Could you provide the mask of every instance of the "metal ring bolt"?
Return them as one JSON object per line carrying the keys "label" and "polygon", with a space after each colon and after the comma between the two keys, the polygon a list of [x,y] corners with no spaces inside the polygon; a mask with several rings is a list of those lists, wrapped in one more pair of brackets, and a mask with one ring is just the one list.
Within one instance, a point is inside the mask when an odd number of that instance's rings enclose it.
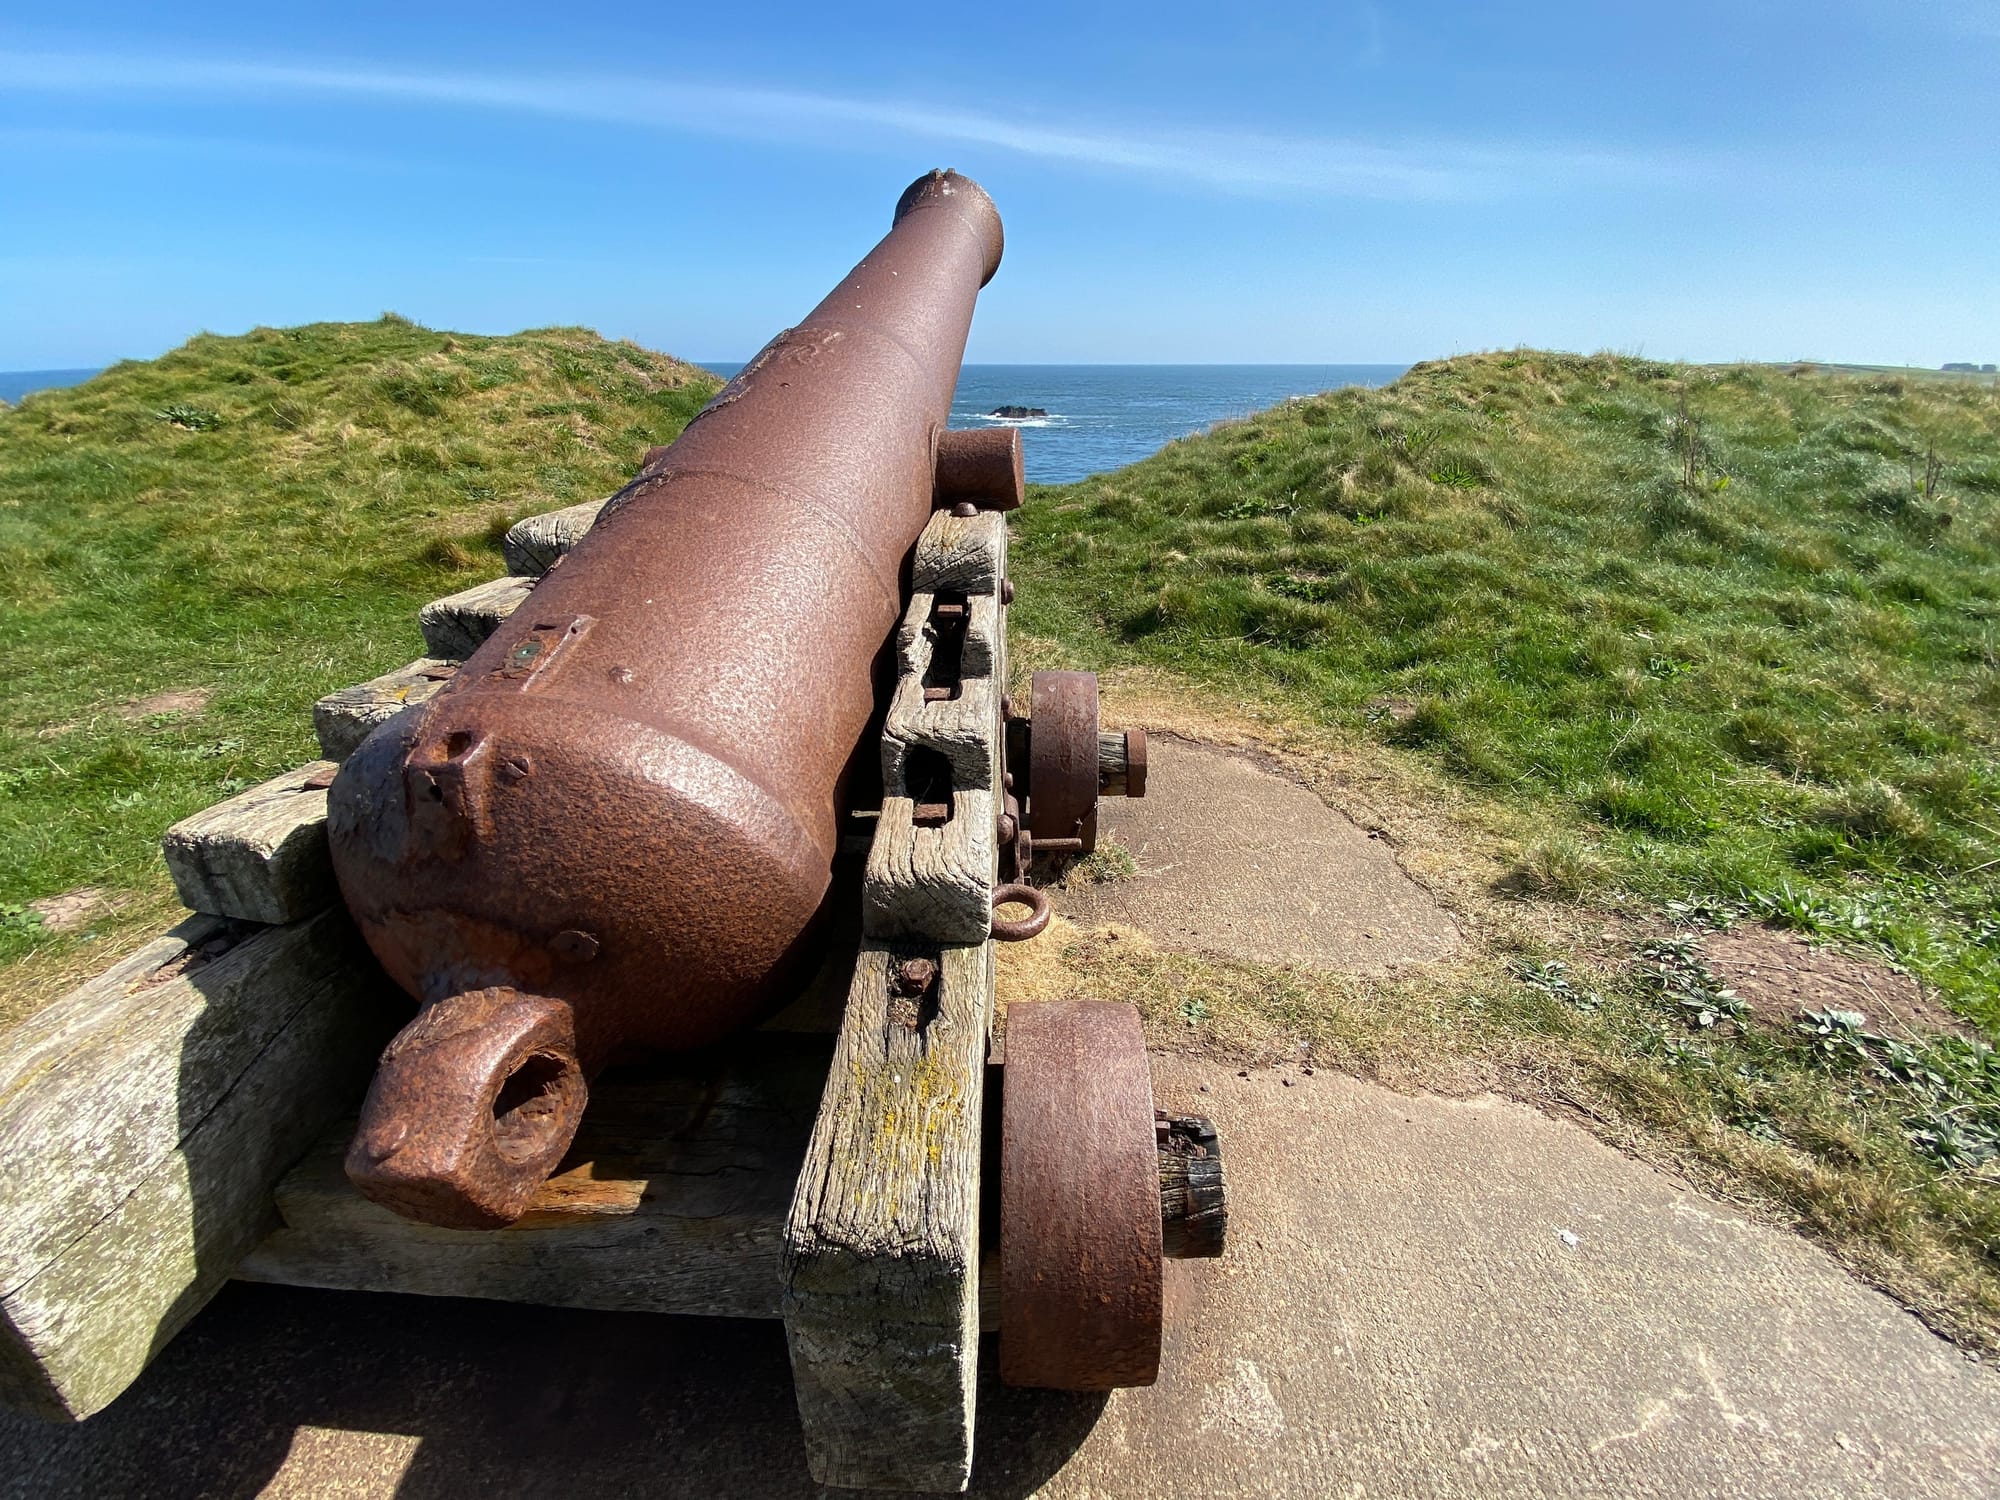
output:
{"label": "metal ring bolt", "polygon": [[1052,915],[1052,906],[1046,893],[1034,887],[1019,883],[998,885],[993,892],[992,904],[995,909],[1007,904],[1024,904],[1031,908],[1031,914],[1022,920],[1009,920],[994,916],[991,926],[992,937],[999,941],[1023,941],[1039,935],[1047,926]]}

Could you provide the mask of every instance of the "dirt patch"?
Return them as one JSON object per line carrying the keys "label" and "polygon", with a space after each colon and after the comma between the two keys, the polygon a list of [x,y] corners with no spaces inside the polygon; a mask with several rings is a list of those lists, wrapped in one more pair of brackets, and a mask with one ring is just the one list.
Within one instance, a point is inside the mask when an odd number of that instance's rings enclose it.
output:
{"label": "dirt patch", "polygon": [[1360,974],[1440,959],[1460,944],[1460,928],[1439,902],[1404,871],[1385,837],[1357,825],[1261,757],[1161,735],[1152,740],[1148,795],[1140,800],[1108,799],[1100,807],[1100,832],[1129,853],[1136,868],[1129,879],[1078,886],[1057,894],[1058,909],[1080,925],[1125,924],[1162,945],[1272,963],[1302,962]]}
{"label": "dirt patch", "polygon": [[165,690],[118,706],[115,711],[120,718],[132,723],[154,718],[179,718],[199,716],[212,696],[212,688],[192,687]]}
{"label": "dirt patch", "polygon": [[51,932],[60,933],[82,929],[96,916],[114,909],[117,903],[111,893],[100,887],[88,886],[74,889],[27,903],[27,909],[38,917],[43,928]]}
{"label": "dirt patch", "polygon": [[1829,946],[1815,947],[1800,935],[1759,925],[1710,934],[1701,943],[1702,960],[1749,1008],[1756,1019],[1773,1028],[1788,1029],[1803,1010],[1854,1010],[1867,1016],[1869,1029],[1886,1033],[1897,1031],[1969,1033],[1963,1022],[1924,992],[1913,978],[1873,959]]}

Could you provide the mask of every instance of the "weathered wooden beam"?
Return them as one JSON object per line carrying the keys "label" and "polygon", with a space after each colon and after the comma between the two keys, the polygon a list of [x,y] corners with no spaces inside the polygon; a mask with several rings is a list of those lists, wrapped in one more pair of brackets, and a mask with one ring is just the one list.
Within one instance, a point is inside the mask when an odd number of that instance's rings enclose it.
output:
{"label": "weathered wooden beam", "polygon": [[928,695],[927,668],[932,653],[925,648],[909,652],[910,667],[898,677],[885,717],[881,758],[885,787],[897,795],[912,793],[909,754],[914,749],[935,750],[950,765],[954,789],[991,790],[1000,756],[996,727],[999,710],[999,686],[990,672],[996,649],[989,634],[981,649],[987,665],[984,673],[960,672],[951,698],[935,699]]}
{"label": "weathered wooden beam", "polygon": [[509,528],[503,538],[501,550],[511,574],[538,577],[545,573],[587,533],[609,500],[599,499],[525,518]]}
{"label": "weathered wooden beam", "polygon": [[[964,595],[964,604],[950,606],[963,611],[964,627],[959,649],[958,671],[966,677],[993,676],[993,653],[999,634],[999,602],[996,595]],[[941,603],[961,597],[954,594],[919,593],[913,596],[898,629],[899,676],[924,676],[930,666],[938,627],[933,617]]]}
{"label": "weathered wooden beam", "polygon": [[841,1487],[960,1491],[969,1482],[978,1333],[980,1142],[985,1057],[994,983],[991,943],[931,949],[929,985],[911,984],[923,971],[903,968],[909,951],[870,940],[862,948],[826,1088],[786,1229],[784,1314],[811,1470],[818,1482]]}
{"label": "weathered wooden beam", "polygon": [[323,757],[334,762],[344,761],[375,728],[410,706],[429,700],[456,671],[456,664],[436,657],[422,657],[392,672],[321,698],[313,707],[313,722]]}
{"label": "weathered wooden beam", "polygon": [[496,1231],[451,1231],[410,1221],[361,1197],[342,1170],[353,1122],[335,1127],[277,1187],[281,1226],[247,1257],[237,1272],[244,1279],[329,1288],[486,1298],[608,1310],[765,1318],[779,1316],[782,1231],[827,1069],[828,1039],[762,1037],[730,1050],[643,1072],[611,1073],[592,1084],[589,1110],[571,1151],[518,1223]]}
{"label": "weathered wooden beam", "polygon": [[172,825],[162,839],[163,855],[181,902],[194,912],[267,924],[280,924],[304,918],[333,903],[337,891],[326,840],[327,788],[337,767],[332,761],[316,761],[282,775]]}
{"label": "weathered wooden beam", "polygon": [[406,1013],[341,909],[290,926],[256,929],[201,915],[190,919],[0,1038],[0,1400],[53,1419],[81,1420],[112,1401],[225,1281],[274,1220],[273,1185],[335,1116],[355,1103],[381,1047]]}
{"label": "weathered wooden beam", "polygon": [[1005,516],[992,510],[961,518],[942,511],[934,515],[920,536],[912,558],[912,590],[924,593],[955,592],[970,595],[997,594],[1006,573],[1007,535]]}
{"label": "weathered wooden beam", "polygon": [[528,596],[536,580],[532,577],[505,576],[429,603],[419,612],[419,622],[428,655],[449,660],[462,660],[471,655]]}
{"label": "weathered wooden beam", "polygon": [[[937,595],[914,594],[898,633],[899,670],[880,739],[884,797],[863,886],[864,925],[871,937],[920,936],[943,942],[981,943],[991,930],[993,892],[998,872],[999,697],[1005,645],[1002,609],[995,594],[970,595],[953,627],[957,661],[940,663],[942,630],[935,616]],[[944,795],[923,786],[925,762],[949,767],[949,816],[940,824],[918,812],[927,799]],[[962,528],[970,523],[940,512],[922,535],[931,538],[944,522]]]}
{"label": "weathered wooden beam", "polygon": [[[810,1470],[820,1483],[853,1488],[963,1490],[970,1478],[980,1301],[980,1139],[995,986],[990,899],[997,872],[995,813],[1001,797],[998,692],[1006,672],[1004,614],[998,595],[1005,562],[1006,526],[997,514],[960,518],[938,512],[915,547],[915,591],[898,638],[899,674],[882,741],[885,798],[863,876],[864,931],[826,1088],[787,1227],[784,1310]],[[924,761],[949,766],[951,816],[940,826],[919,826],[933,818]],[[965,633],[955,664],[936,655],[945,622]],[[942,622],[935,608],[939,592],[966,597],[957,621]]]}

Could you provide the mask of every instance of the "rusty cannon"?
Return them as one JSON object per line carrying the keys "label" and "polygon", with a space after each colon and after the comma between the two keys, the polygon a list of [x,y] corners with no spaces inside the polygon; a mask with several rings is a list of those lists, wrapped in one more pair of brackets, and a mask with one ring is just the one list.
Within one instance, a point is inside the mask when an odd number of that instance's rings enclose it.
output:
{"label": "rusty cannon", "polygon": [[1002,1019],[996,944],[1033,938],[1051,919],[1048,875],[1096,846],[1101,797],[1145,793],[1144,735],[1102,732],[1094,676],[1040,671],[1008,693],[1008,513],[1025,499],[1019,430],[949,431],[950,405],[976,297],[1001,260],[1001,221],[984,191],[941,171],[904,193],[887,236],[799,325],[778,336],[614,497],[518,522],[505,550],[514,573],[425,606],[423,657],[314,705],[320,757],[168,828],[161,848],[189,915],[0,1040],[0,1122],[16,1164],[0,1257],[0,1401],[68,1421],[105,1407],[227,1279],[785,1322],[808,1462],[822,1484],[938,1491],[968,1484],[981,1332],[997,1330],[1002,1379],[1084,1391],[1148,1384],[1159,1369],[1168,1261],[1221,1254],[1227,1222],[1220,1146],[1210,1122],[1157,1108],[1137,1009],[1101,999],[1011,1000]]}
{"label": "rusty cannon", "polygon": [[[1102,1002],[1018,1004],[1008,1019],[997,1113],[979,1103],[996,1012],[992,943],[1035,937],[1052,911],[1037,876],[1094,850],[1101,796],[1145,794],[1145,736],[1101,732],[1096,678],[1080,671],[1034,673],[1022,707],[1006,694],[1006,518],[1025,496],[1019,430],[950,431],[950,405],[977,295],[1001,263],[1002,223],[988,195],[963,176],[936,171],[904,192],[887,235],[800,324],[778,335],[618,494],[432,697],[381,725],[345,761],[328,790],[328,841],[342,899],[382,967],[420,1007],[383,1053],[343,1163],[358,1192],[405,1218],[454,1230],[503,1231],[529,1210],[576,1143],[594,1082],[611,1064],[707,1048],[763,1022],[830,961],[851,977],[836,1050],[786,1229],[783,1303],[816,1472],[828,1482],[958,1484],[970,1408],[947,1423],[945,1467],[883,1469],[852,1454],[881,1448],[870,1433],[814,1438],[814,1419],[863,1410],[834,1366],[968,1358],[961,1335],[977,1294],[980,1201],[997,1226],[1002,1377],[1014,1383],[1093,1390],[1149,1383],[1159,1367],[1163,1259],[1219,1254],[1225,1220],[1218,1144],[1208,1122],[1156,1111],[1136,1009]],[[900,1352],[888,1329],[938,1287],[896,1288],[888,1264],[942,1278],[944,1318]],[[939,1389],[969,1390],[957,1364]]]}
{"label": "rusty cannon", "polygon": [[330,794],[329,831],[342,894],[383,966],[424,1008],[385,1054],[349,1159],[349,1173],[366,1194],[412,1217],[463,1229],[509,1223],[566,1150],[585,1106],[586,1080],[621,1050],[696,1048],[760,1018],[799,976],[826,905],[846,783],[876,709],[884,648],[902,610],[901,570],[939,492],[1019,502],[1018,448],[949,440],[944,427],[976,296],[1002,258],[1001,222],[988,196],[966,179],[940,174],[919,180],[898,204],[893,230],[800,325],[777,336],[622,493],[576,547],[419,716],[371,739],[344,767]]}

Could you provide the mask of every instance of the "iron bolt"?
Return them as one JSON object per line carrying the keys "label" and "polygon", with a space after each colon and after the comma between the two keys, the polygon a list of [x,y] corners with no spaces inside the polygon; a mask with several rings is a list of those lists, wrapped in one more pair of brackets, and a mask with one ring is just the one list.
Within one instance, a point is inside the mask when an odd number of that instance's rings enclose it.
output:
{"label": "iron bolt", "polygon": [[1011,605],[1015,596],[1015,588],[1011,579],[1001,579],[999,586],[999,595],[1000,603],[1004,606]]}
{"label": "iron bolt", "polygon": [[897,967],[894,984],[897,993],[907,997],[919,996],[927,990],[937,977],[937,966],[933,961],[923,958],[904,959]]}
{"label": "iron bolt", "polygon": [[968,501],[961,501],[954,504],[950,510],[953,517],[963,519],[975,518],[979,513],[979,508],[975,503]]}

